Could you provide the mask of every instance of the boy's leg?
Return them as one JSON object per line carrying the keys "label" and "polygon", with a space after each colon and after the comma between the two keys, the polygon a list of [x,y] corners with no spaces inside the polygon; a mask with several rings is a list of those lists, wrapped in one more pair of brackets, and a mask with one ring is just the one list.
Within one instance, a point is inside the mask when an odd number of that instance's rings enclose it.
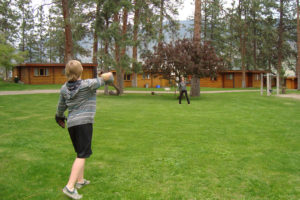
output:
{"label": "boy's leg", "polygon": [[180,91],[179,102],[179,104],[181,104],[181,100],[183,93],[183,91]]}
{"label": "boy's leg", "polygon": [[67,186],[69,190],[73,190],[74,188],[74,186],[78,179],[80,174],[81,174],[82,170],[84,170],[85,158],[76,158],[73,164],[72,169]]}
{"label": "boy's leg", "polygon": [[188,103],[189,105],[190,103],[188,96],[187,91],[185,91],[185,95]]}
{"label": "boy's leg", "polygon": [[84,164],[80,172],[79,171],[79,175],[77,181],[79,183],[84,183],[84,166],[85,166]]}
{"label": "boy's leg", "polygon": [[77,182],[82,183],[84,183],[84,173],[85,159],[89,157],[92,153],[91,146],[92,134],[93,128],[92,124],[85,124],[81,125],[69,128],[69,132],[74,146],[74,148],[77,154],[77,158],[75,160],[73,164],[72,169],[69,180],[67,186],[68,188],[72,190]]}

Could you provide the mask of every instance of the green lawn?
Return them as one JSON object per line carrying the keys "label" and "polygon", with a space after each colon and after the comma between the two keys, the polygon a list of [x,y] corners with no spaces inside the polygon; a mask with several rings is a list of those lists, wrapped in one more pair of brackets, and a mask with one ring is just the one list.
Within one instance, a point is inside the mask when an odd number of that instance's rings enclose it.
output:
{"label": "green lawn", "polygon": [[[233,90],[259,90],[259,88],[213,88],[205,87],[201,87],[200,90],[203,91],[216,91]],[[125,88],[125,90],[136,91],[166,91],[166,89],[164,88],[138,88],[129,87]],[[175,91],[175,89],[178,90],[178,88],[172,87],[171,86],[170,91]],[[189,85],[187,88],[188,92],[190,89]]]}
{"label": "green lawn", "polygon": [[[61,88],[61,84],[57,84],[39,85],[19,84],[16,84],[16,83],[1,81],[0,79],[0,91],[9,91],[28,90],[47,89],[59,89]],[[211,88],[201,87],[201,91],[213,91],[232,90],[245,90],[260,89],[258,88],[243,88],[245,89],[239,88]],[[131,91],[166,91],[165,88],[140,88],[126,87],[128,88],[124,88],[124,90]],[[178,88],[172,87],[171,86],[170,91],[176,91],[174,90]],[[113,89],[114,88],[110,86],[109,89]],[[188,90],[191,88],[187,87]]]}
{"label": "green lawn", "polygon": [[[190,106],[184,101],[180,106],[173,94],[156,95],[136,94],[117,96],[100,96],[97,100],[97,112],[95,120],[93,142],[93,155],[88,159],[86,167],[86,178],[91,180],[92,184],[80,190],[85,199],[126,199],[130,200],[141,199],[170,200],[179,199],[300,199],[300,111],[299,113],[300,101],[283,98],[260,96],[258,92],[245,93],[204,94],[199,98],[192,98]],[[55,124],[54,115],[59,94],[44,94],[38,95],[0,96],[0,199],[10,200],[21,199],[66,199],[61,191],[67,181],[75,154],[66,129],[62,129]]]}
{"label": "green lawn", "polygon": [[11,82],[7,82],[3,81],[0,80],[0,91],[10,91],[25,90],[29,90],[46,89],[59,89],[61,88],[61,84],[54,84],[38,85],[20,84]]}

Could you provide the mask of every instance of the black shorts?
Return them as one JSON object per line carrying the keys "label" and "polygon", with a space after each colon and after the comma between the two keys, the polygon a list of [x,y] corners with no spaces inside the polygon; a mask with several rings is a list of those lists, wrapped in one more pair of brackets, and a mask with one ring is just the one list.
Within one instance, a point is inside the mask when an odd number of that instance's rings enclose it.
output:
{"label": "black shorts", "polygon": [[69,133],[76,153],[77,153],[77,158],[88,158],[92,154],[91,145],[92,140],[93,124],[90,123],[88,124],[79,125],[68,128]]}

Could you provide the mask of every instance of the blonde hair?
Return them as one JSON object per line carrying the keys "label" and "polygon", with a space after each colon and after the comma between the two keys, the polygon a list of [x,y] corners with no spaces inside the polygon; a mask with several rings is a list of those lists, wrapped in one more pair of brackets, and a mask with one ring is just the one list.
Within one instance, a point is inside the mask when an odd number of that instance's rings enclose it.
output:
{"label": "blonde hair", "polygon": [[65,73],[68,81],[75,81],[79,79],[82,73],[83,69],[82,65],[79,61],[75,60],[71,60],[66,64],[65,69]]}

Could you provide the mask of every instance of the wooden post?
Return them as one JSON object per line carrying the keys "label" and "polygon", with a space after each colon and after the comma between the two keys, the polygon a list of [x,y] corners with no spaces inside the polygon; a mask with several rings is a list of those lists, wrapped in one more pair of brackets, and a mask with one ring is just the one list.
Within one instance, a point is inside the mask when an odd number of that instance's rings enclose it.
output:
{"label": "wooden post", "polygon": [[31,76],[30,78],[31,74],[31,67],[28,67],[28,81],[30,85],[31,83]]}
{"label": "wooden post", "polygon": [[277,95],[279,95],[280,94],[279,89],[279,80],[280,82],[279,72],[277,72],[276,84],[277,90]]}
{"label": "wooden post", "polygon": [[263,95],[263,73],[261,73],[261,95]]}
{"label": "wooden post", "polygon": [[271,74],[267,73],[267,96],[270,96],[271,95],[270,90],[270,75]]}
{"label": "wooden post", "polygon": [[[54,85],[55,83],[55,70],[54,69],[55,67],[53,65],[52,69],[52,73],[53,79],[52,83],[53,82]],[[49,71],[50,71],[50,70],[49,69]]]}

